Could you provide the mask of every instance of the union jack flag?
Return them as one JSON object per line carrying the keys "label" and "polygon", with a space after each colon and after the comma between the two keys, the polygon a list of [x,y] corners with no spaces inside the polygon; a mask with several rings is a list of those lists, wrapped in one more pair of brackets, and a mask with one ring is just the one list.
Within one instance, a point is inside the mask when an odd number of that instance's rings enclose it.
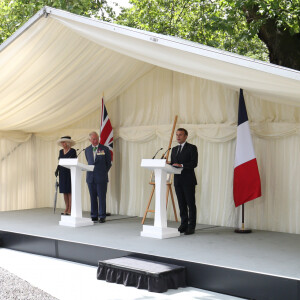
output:
{"label": "union jack flag", "polygon": [[110,151],[111,155],[111,159],[113,162],[113,129],[109,118],[107,112],[106,108],[104,104],[104,100],[102,97],[102,107],[101,120],[100,137],[100,141],[99,143],[108,147]]}

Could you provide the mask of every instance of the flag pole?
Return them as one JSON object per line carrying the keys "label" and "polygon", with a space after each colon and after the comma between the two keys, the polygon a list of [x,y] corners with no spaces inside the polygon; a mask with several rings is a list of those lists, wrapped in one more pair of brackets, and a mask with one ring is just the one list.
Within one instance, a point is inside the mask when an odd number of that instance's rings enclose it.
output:
{"label": "flag pole", "polygon": [[[105,106],[104,105],[104,90],[102,93],[102,100],[101,111],[101,115],[102,116],[103,112]],[[101,118],[100,130],[99,139],[100,137],[99,141],[99,145],[100,143],[101,136],[102,128],[101,130],[102,124],[102,117],[101,116]],[[111,213],[110,212],[106,212],[106,216],[111,216]]]}
{"label": "flag pole", "polygon": [[[103,112],[102,112],[104,104],[104,90],[102,93],[102,97],[101,101],[102,99],[101,112],[101,116]],[[102,119],[101,122],[100,127],[100,131],[99,138],[101,134],[101,133]],[[100,144],[100,139],[99,142]]]}
{"label": "flag pole", "polygon": [[255,199],[261,196],[261,185],[257,162],[253,146],[248,117],[245,101],[243,93],[243,89],[240,89],[239,97],[237,131],[236,150],[234,166],[233,187],[233,196],[236,208],[242,204],[242,227],[235,230],[236,233],[252,233],[251,229],[245,229],[244,212],[244,203]]}
{"label": "flag pole", "polygon": [[244,220],[244,204],[242,204],[242,228],[235,229],[235,233],[250,233],[253,231],[250,229],[245,229]]}

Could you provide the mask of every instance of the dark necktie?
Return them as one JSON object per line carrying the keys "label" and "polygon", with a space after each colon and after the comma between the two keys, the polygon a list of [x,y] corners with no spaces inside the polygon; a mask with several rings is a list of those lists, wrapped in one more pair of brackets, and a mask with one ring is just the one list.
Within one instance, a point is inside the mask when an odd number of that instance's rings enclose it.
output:
{"label": "dark necktie", "polygon": [[177,155],[179,155],[181,153],[182,149],[182,145],[179,145]]}

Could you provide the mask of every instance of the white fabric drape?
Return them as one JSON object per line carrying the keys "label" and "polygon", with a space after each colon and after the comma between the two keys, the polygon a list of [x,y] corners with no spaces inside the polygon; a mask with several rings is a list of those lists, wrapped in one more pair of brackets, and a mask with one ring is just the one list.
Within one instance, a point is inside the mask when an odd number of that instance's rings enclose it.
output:
{"label": "white fabric drape", "polygon": [[0,210],[4,211],[31,208],[32,207],[37,207],[37,199],[35,196],[35,187],[36,189],[35,180],[36,178],[34,173],[35,167],[33,151],[34,143],[33,137],[25,142],[16,142],[6,139],[0,138],[0,164],[1,168],[0,173]]}
{"label": "white fabric drape", "polygon": [[[86,18],[46,7],[48,15],[37,20],[4,48],[0,47],[0,131],[16,131],[42,133],[58,131],[62,128],[67,127],[87,116],[98,108],[103,90],[107,101],[119,98],[119,113],[128,112],[129,119],[118,127],[140,126],[139,118],[143,118],[143,125],[158,125],[169,124],[175,113],[180,115],[182,124],[232,124],[236,110],[236,103],[230,99],[240,88],[244,88],[250,101],[263,96],[265,100],[277,101],[287,107],[287,103],[300,107],[300,72],[262,62],[176,38],[164,36]],[[148,81],[140,82],[140,89],[135,89],[135,81],[146,74],[151,81],[154,75],[161,80],[148,85]],[[142,108],[148,113],[132,116],[133,112]],[[263,122],[269,118],[267,113],[262,114],[255,110],[262,118]],[[165,68],[164,72],[150,72],[157,67]],[[132,95],[134,99],[127,103],[127,95]],[[293,122],[291,116],[284,122]],[[192,105],[184,105],[187,99]],[[274,114],[271,107],[270,118]],[[260,104],[266,108],[269,104]],[[206,78],[200,81],[196,78]],[[134,95],[130,92],[133,87]],[[233,106],[230,110],[227,105]]]}
{"label": "white fabric drape", "polygon": [[[189,132],[189,142],[198,146],[199,158],[196,173],[198,184],[196,189],[197,223],[227,226],[237,226],[240,211],[234,207],[232,195],[232,184],[238,102],[238,91],[213,82],[159,68],[154,68],[133,83],[117,97],[105,103],[115,132],[114,153],[114,162],[111,170],[107,199],[107,209],[113,213],[142,216],[146,207],[152,186],[148,184],[151,173],[140,167],[141,158],[151,158],[156,150],[162,147],[166,150],[168,145],[174,116],[179,115],[177,127],[185,127]],[[300,233],[299,188],[300,173],[298,153],[300,148],[299,126],[300,122],[300,109],[296,107],[273,103],[252,96],[245,91],[245,97],[262,184],[262,197],[245,204],[246,225],[252,228],[296,233]],[[73,148],[82,149],[88,145],[88,133],[92,130],[98,131],[100,126],[100,110],[95,110],[91,114],[65,128],[56,131],[35,133],[34,135],[2,132],[0,153],[1,165],[1,194],[0,211],[9,210],[53,206],[55,171],[59,148],[55,141],[61,136],[68,134],[78,142]],[[90,210],[88,191],[83,177],[82,182],[82,201],[84,210]],[[174,220],[172,208],[169,203],[168,218]],[[63,198],[59,195],[58,207],[64,207]],[[79,156],[80,161],[85,162],[84,153]],[[175,138],[172,145],[176,145]]]}
{"label": "white fabric drape", "polygon": [[104,22],[70,15],[54,9],[50,9],[52,18],[80,36],[88,40],[119,53],[138,60],[164,68],[175,71],[225,84],[232,87],[246,89],[256,95],[263,95],[267,98],[280,103],[287,103],[299,106],[299,83],[300,77],[299,72],[278,66],[255,60],[188,41],[168,36],[148,32]]}
{"label": "white fabric drape", "polygon": [[104,90],[108,99],[114,97],[143,74],[151,69],[152,65],[125,56],[100,46],[79,36],[53,19],[42,18],[32,27],[22,34],[21,38],[16,40],[0,54],[0,130],[5,131],[17,130],[29,132],[46,132],[58,130],[80,120],[91,113],[95,108],[99,107],[99,101]]}

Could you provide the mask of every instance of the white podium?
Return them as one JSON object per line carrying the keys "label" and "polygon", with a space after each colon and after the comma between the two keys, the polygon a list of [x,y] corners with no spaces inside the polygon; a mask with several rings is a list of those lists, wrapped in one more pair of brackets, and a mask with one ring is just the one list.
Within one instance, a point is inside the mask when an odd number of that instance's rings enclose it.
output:
{"label": "white podium", "polygon": [[78,163],[78,159],[59,159],[59,165],[70,169],[71,173],[72,197],[71,216],[62,215],[59,225],[72,227],[76,227],[89,226],[94,224],[90,218],[83,218],[82,215],[81,191],[81,183],[82,171],[93,171],[94,167],[93,165],[86,165],[79,162]]}
{"label": "white podium", "polygon": [[155,175],[155,213],[154,226],[143,225],[143,231],[141,231],[141,236],[161,239],[175,237],[180,236],[180,234],[176,228],[167,228],[166,203],[166,187],[167,173],[172,174],[180,174],[182,170],[181,168],[176,168],[166,163],[166,159],[142,159],[141,166],[154,171]]}

